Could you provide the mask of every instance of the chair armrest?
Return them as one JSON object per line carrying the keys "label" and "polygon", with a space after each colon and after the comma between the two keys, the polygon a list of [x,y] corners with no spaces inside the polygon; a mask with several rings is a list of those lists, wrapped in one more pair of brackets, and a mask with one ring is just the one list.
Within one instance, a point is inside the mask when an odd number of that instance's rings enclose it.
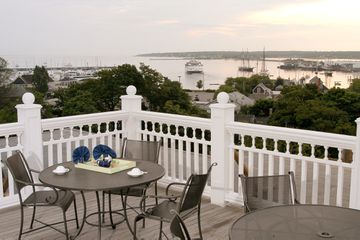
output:
{"label": "chair armrest", "polygon": [[53,187],[38,183],[34,183],[22,181],[20,180],[16,180],[16,181],[25,185],[28,185],[33,187],[34,194],[36,195],[35,187],[46,187],[51,188],[55,195],[54,201],[53,199],[52,201],[52,197],[50,194],[49,198],[46,198],[45,201],[49,204],[51,205],[56,203],[57,202],[59,197],[58,192],[54,187]]}
{"label": "chair armrest", "polygon": [[29,169],[30,172],[38,173],[38,175],[41,171],[34,169]]}
{"label": "chair armrest", "polygon": [[175,200],[181,196],[182,195],[169,195],[171,196],[167,195],[166,196],[162,195],[146,195],[142,198],[150,198],[163,199],[167,199],[172,200],[170,199],[175,199]]}
{"label": "chair armrest", "polygon": [[182,183],[174,182],[172,183],[170,183],[166,188],[166,195],[168,195],[168,192],[171,186],[177,185],[186,186],[186,183]]}
{"label": "chair armrest", "polygon": [[147,200],[146,199],[154,198],[155,199],[166,199],[173,202],[177,200],[181,195],[174,195],[168,196],[170,195],[165,196],[161,195],[143,195],[143,196],[140,202],[140,210],[144,213],[146,213],[146,209],[144,208],[145,204],[143,203]]}

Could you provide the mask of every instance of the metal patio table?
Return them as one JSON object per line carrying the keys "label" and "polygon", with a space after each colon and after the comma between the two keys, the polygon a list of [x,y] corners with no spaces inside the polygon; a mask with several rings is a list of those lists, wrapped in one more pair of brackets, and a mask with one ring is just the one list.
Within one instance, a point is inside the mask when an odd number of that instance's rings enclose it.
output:
{"label": "metal patio table", "polygon": [[324,205],[300,205],[292,205],[278,206],[261,209],[242,216],[233,223],[229,232],[229,239],[234,240],[290,240],[322,240],[326,239],[343,240],[351,240],[360,239],[360,210]]}
{"label": "metal patio table", "polygon": [[[79,191],[82,197],[84,208],[83,220],[80,227],[75,235],[70,238],[74,239],[79,235],[83,227],[86,220],[86,201],[83,193],[87,191],[92,191],[96,193],[98,220],[98,239],[101,239],[101,229],[102,225],[101,220],[101,215],[99,191],[106,191],[118,189],[122,189],[126,190],[130,187],[146,184],[156,181],[164,176],[165,172],[164,168],[158,164],[146,161],[136,161],[136,166],[147,173],[139,177],[132,177],[127,175],[127,170],[111,174],[107,174],[83,169],[75,168],[74,164],[71,162],[56,164],[45,169],[39,174],[39,181],[49,186],[68,190]],[[56,175],[52,172],[59,164],[71,170],[64,175]],[[126,210],[126,199],[128,198],[122,196],[122,201],[124,212],[124,218],[131,233],[134,234],[128,220]]]}

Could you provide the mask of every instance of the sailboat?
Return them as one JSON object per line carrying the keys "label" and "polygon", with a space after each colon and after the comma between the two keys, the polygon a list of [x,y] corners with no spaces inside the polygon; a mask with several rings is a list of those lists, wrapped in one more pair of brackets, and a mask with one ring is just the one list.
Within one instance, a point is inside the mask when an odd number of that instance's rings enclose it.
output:
{"label": "sailboat", "polygon": [[246,56],[244,52],[243,51],[242,66],[238,67],[238,71],[247,72],[253,72],[254,67],[251,67],[250,65],[250,61],[248,51],[247,52]]}
{"label": "sailboat", "polygon": [[264,76],[269,76],[268,70],[266,69],[265,54],[265,46],[263,50],[262,62],[261,71],[260,69],[259,75]]}

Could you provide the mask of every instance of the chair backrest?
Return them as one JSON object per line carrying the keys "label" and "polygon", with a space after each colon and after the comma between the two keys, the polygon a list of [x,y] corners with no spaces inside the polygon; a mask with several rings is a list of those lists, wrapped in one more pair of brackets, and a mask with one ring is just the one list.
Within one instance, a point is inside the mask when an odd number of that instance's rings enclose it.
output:
{"label": "chair backrest", "polygon": [[242,185],[244,204],[246,212],[252,211],[263,208],[280,205],[286,205],[298,203],[296,196],[296,191],[293,172],[289,172],[288,174],[282,175],[261,176],[247,177],[243,175],[238,175],[241,179]]}
{"label": "chair backrest", "polygon": [[122,158],[134,160],[139,160],[150,161],[156,163],[158,162],[160,148],[161,142],[159,141],[148,141],[136,140],[132,140],[125,138],[124,139],[122,151]]}
{"label": "chair backrest", "polygon": [[[14,179],[17,188],[19,192],[24,187],[29,185],[22,183],[23,182],[30,183],[34,183],[33,178],[30,172],[29,167],[25,159],[25,158],[21,152],[16,153],[5,160],[4,161],[5,164],[10,171]],[[18,180],[23,181],[21,182]]]}
{"label": "chair backrest", "polygon": [[179,215],[175,210],[171,210],[171,213],[175,215],[174,216],[170,224],[170,230],[174,237],[176,237],[182,240],[191,240],[190,234],[189,233],[184,222]]}
{"label": "chair backrest", "polygon": [[217,165],[217,163],[213,163],[209,168],[206,174],[192,174],[187,181],[180,199],[179,204],[178,212],[180,213],[184,211],[190,210],[198,206],[201,202],[201,198],[206,185],[207,181],[212,169],[212,167]]}

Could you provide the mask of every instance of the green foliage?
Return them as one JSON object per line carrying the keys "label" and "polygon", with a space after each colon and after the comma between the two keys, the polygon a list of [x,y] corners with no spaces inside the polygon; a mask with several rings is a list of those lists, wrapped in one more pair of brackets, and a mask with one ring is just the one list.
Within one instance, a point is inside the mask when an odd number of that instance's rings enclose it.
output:
{"label": "green foliage", "polygon": [[2,85],[5,80],[7,80],[11,73],[11,70],[9,69],[7,69],[7,61],[1,57],[0,58],[0,86]]}
{"label": "green foliage", "polygon": [[273,107],[274,101],[271,99],[259,99],[261,100],[257,100],[253,106],[248,107],[248,110],[247,108],[248,113],[255,115],[257,117],[266,117],[270,116],[270,111]]}
{"label": "green foliage", "polygon": [[276,87],[280,85],[282,85],[283,87],[284,83],[284,79],[283,79],[280,77],[278,77],[275,82],[274,85],[274,87]]}
{"label": "green foliage", "polygon": [[311,100],[316,98],[318,95],[317,88],[311,85],[306,85],[305,87],[301,86],[288,86],[283,88],[281,97],[276,101],[275,101],[273,106],[274,108],[273,113],[269,120],[269,124],[272,125],[290,127],[297,127],[296,116],[296,109],[300,106],[304,104],[307,100]]}
{"label": "green foliage", "polygon": [[88,91],[81,91],[79,94],[70,99],[64,103],[63,114],[63,116],[67,116],[83,114],[94,113],[98,111],[95,106],[96,106],[95,102],[93,100],[90,92]]}
{"label": "green foliage", "polygon": [[120,96],[126,94],[125,90],[128,85],[134,85],[137,89],[137,94],[143,96],[146,101],[148,108],[153,111],[158,111],[179,114],[201,116],[208,116],[207,112],[198,108],[192,104],[189,96],[181,87],[180,83],[171,81],[153,69],[143,64],[140,65],[140,71],[133,65],[125,64],[109,70],[104,70],[98,73],[99,79],[92,80],[88,80],[82,83],[76,83],[71,85],[66,89],[60,89],[55,92],[55,97],[59,98],[53,113],[58,116],[64,116],[98,112],[111,111],[119,109]]}
{"label": "green foliage", "polygon": [[43,65],[42,67],[36,66],[32,77],[32,83],[36,90],[42,93],[46,93],[48,90],[48,82],[50,78],[47,71]]}
{"label": "green foliage", "polygon": [[355,92],[360,93],[360,79],[353,79],[351,84],[350,85],[348,89],[351,91]]}
{"label": "green foliage", "polygon": [[360,111],[360,93],[352,92],[348,90],[335,88],[331,89],[326,93],[320,93],[317,89],[315,85],[307,85],[303,86],[295,86],[285,87],[282,92],[282,96],[274,104],[274,111],[269,120],[269,124],[272,125],[298,128],[312,130],[344,134],[355,135],[355,125],[354,120],[357,118]]}
{"label": "green foliage", "polygon": [[17,114],[15,106],[21,102],[20,98],[13,98],[3,97],[6,96],[8,92],[10,87],[8,86],[3,85],[2,87],[0,84],[0,124],[5,123],[15,122],[17,119]]}
{"label": "green foliage", "polygon": [[221,85],[217,92],[225,91],[226,92],[231,92],[235,90],[247,96],[251,94],[253,89],[260,83],[262,83],[266,86],[271,89],[273,89],[274,85],[272,80],[267,76],[256,75],[252,75],[252,76],[248,78],[244,77],[231,78],[227,78],[224,85]]}
{"label": "green foliage", "polygon": [[201,80],[197,81],[196,86],[196,87],[200,89],[203,88],[203,82],[204,81]]}

